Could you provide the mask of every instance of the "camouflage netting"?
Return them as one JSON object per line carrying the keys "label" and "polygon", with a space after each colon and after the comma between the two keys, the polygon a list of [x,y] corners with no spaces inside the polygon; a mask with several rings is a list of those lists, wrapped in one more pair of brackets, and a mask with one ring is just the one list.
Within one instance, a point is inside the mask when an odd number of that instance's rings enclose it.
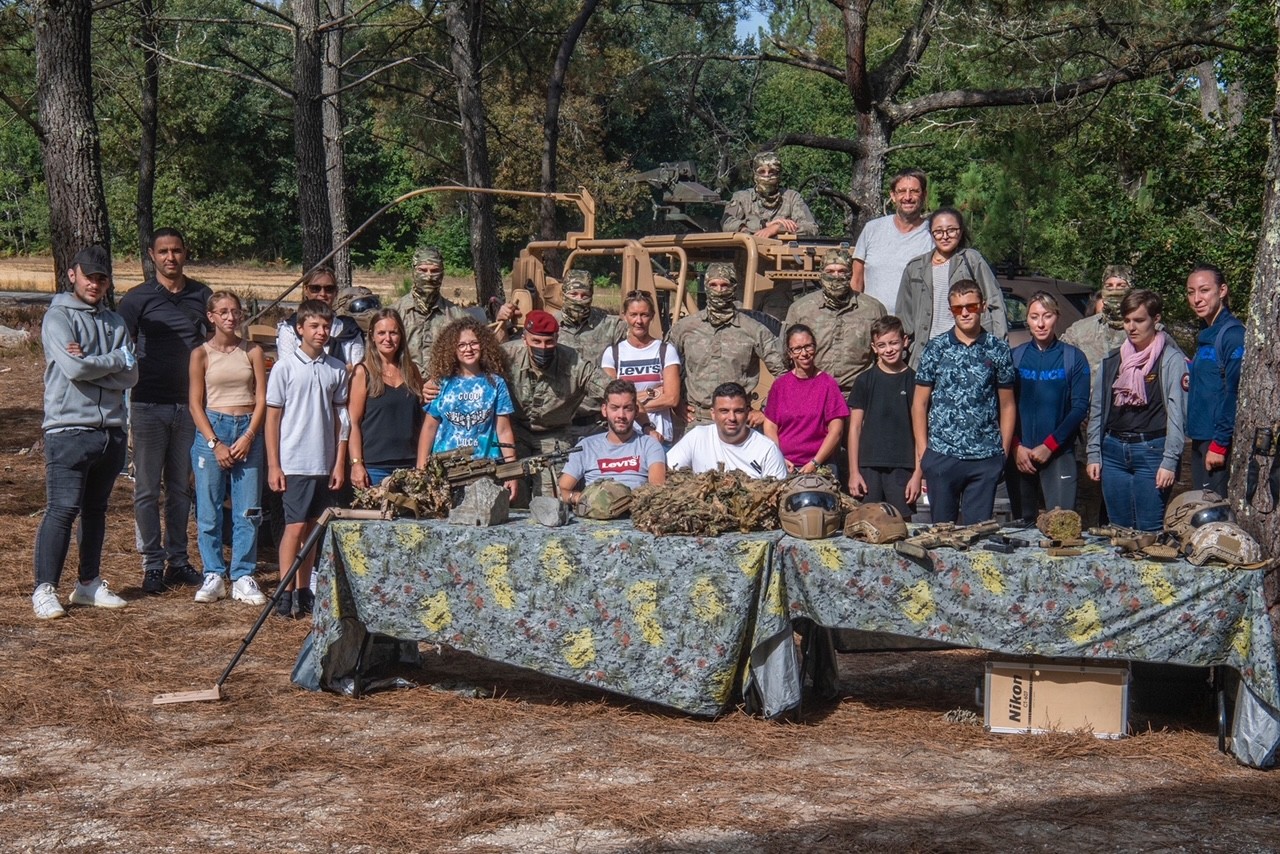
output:
{"label": "camouflage netting", "polygon": [[429,461],[423,469],[407,469],[397,470],[380,485],[365,489],[356,489],[352,507],[360,509],[373,509],[399,516],[411,516],[418,519],[431,518],[446,518],[452,506],[451,489],[442,467]]}
{"label": "camouflage netting", "polygon": [[1042,510],[1037,517],[1037,528],[1049,539],[1057,541],[1073,541],[1080,538],[1082,529],[1081,517],[1075,511],[1058,508],[1051,510]]}

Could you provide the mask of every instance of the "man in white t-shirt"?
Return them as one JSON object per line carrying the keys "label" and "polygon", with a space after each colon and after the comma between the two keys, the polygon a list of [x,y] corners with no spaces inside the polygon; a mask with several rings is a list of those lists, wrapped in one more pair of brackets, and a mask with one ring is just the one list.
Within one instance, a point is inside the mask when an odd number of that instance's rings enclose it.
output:
{"label": "man in white t-shirt", "polygon": [[928,220],[924,215],[927,202],[927,176],[919,169],[905,169],[892,178],[890,196],[894,209],[894,214],[877,218],[866,223],[855,245],[851,281],[852,289],[873,297],[888,308],[895,306],[903,272],[908,262],[934,248]]}
{"label": "man in white t-shirt", "polygon": [[581,488],[604,478],[612,479],[632,489],[647,483],[658,485],[665,483],[667,470],[664,452],[659,442],[651,436],[636,434],[634,427],[638,408],[636,387],[630,381],[614,379],[606,387],[601,412],[608,426],[606,432],[585,437],[577,442],[577,450],[569,456],[559,480],[559,491],[567,503],[576,504],[581,495]]}
{"label": "man in white t-shirt", "polygon": [[724,383],[713,392],[712,414],[713,424],[692,428],[667,454],[668,467],[689,469],[696,473],[714,470],[722,463],[727,470],[738,470],[754,478],[770,477],[784,480],[787,476],[786,460],[778,447],[762,434],[751,429],[747,420],[750,407],[745,389],[737,383]]}

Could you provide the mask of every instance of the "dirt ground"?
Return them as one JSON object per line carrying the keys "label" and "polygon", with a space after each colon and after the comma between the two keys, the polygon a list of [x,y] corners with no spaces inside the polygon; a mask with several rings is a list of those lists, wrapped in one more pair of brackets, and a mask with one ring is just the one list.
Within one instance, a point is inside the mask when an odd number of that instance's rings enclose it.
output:
{"label": "dirt ground", "polygon": [[[43,502],[43,468],[39,447],[42,356],[32,349],[0,352],[0,537],[10,549],[0,580],[0,849],[19,851],[396,851],[465,852],[1192,851],[1257,852],[1279,849],[1280,775],[1246,769],[1218,752],[1208,690],[1193,682],[1150,682],[1131,713],[1132,737],[1110,742],[1075,733],[1031,737],[987,735],[979,724],[944,721],[953,709],[977,711],[973,694],[986,655],[974,651],[841,655],[841,697],[810,705],[800,720],[768,722],[733,711],[717,720],[701,720],[433,647],[424,648],[425,668],[407,673],[423,687],[356,700],[292,688],[288,676],[308,627],[271,618],[229,681],[226,701],[151,706],[156,693],[211,687],[258,612],[232,601],[196,606],[190,588],[146,598],[132,538],[130,481],[120,478],[109,519],[103,575],[131,602],[123,612],[74,608],[60,622],[37,622],[30,609],[32,545]],[[68,593],[76,569],[70,560],[60,591]],[[23,319],[0,309],[0,322],[19,326]],[[264,561],[259,577],[266,585],[276,568]]]}

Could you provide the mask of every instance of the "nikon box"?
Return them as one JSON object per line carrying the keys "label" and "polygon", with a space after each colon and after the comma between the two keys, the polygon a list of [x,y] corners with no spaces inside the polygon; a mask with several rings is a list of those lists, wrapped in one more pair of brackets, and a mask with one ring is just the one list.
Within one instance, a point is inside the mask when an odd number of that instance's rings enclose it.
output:
{"label": "nikon box", "polygon": [[1091,731],[1098,738],[1119,738],[1127,733],[1128,719],[1129,668],[1127,663],[1109,664],[1070,664],[1060,660],[1009,659],[993,658],[986,663],[984,686],[984,726],[990,732],[1027,734],[1053,732]]}

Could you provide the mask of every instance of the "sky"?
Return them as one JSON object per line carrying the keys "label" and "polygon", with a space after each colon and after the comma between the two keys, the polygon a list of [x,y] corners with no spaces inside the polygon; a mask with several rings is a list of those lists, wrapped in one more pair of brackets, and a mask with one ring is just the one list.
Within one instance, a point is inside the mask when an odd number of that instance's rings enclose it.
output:
{"label": "sky", "polygon": [[753,8],[749,13],[748,17],[738,22],[736,34],[739,39],[744,39],[748,37],[757,37],[759,28],[767,26],[767,15]]}

